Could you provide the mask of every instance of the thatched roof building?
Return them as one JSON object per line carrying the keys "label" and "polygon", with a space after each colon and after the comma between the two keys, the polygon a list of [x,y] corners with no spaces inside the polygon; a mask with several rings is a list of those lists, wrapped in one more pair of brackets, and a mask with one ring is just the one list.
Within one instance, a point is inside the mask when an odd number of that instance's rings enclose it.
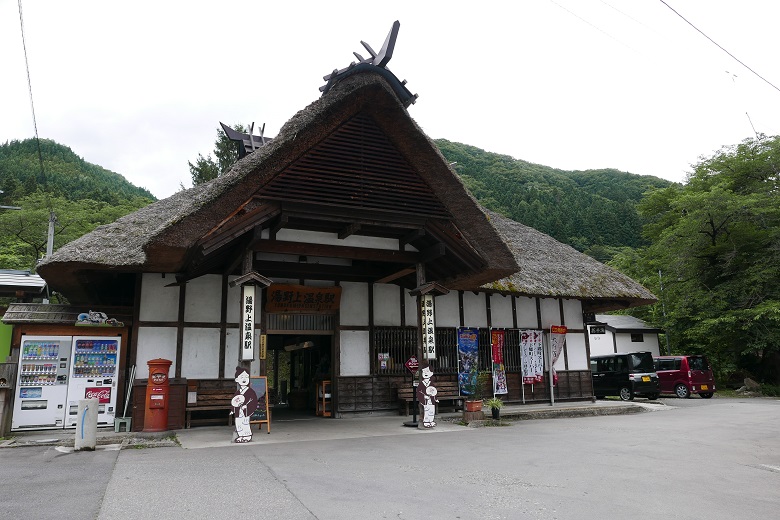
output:
{"label": "thatched roof building", "polygon": [[529,296],[570,298],[582,300],[584,309],[588,312],[624,308],[655,303],[657,299],[651,292],[630,278],[610,267],[545,234],[489,210],[485,210],[492,224],[510,248],[520,269],[509,276],[483,286],[482,288],[508,294],[521,294]]}
{"label": "thatched roof building", "polygon": [[[435,145],[407,113],[408,99],[399,99],[395,76],[364,70],[333,83],[323,96],[295,115],[269,143],[238,161],[230,171],[210,182],[180,192],[137,211],[65,245],[40,264],[38,271],[54,289],[63,293],[73,302],[131,306],[137,272],[175,273],[180,283],[208,273],[239,274],[246,250],[257,251],[274,241],[260,240],[260,233],[288,228],[338,233],[339,238],[355,234],[396,239],[415,248],[417,257],[400,251],[379,257],[362,256],[354,251],[328,249],[322,254],[353,254],[353,269],[337,271],[320,265],[320,272],[279,270],[273,262],[254,268],[265,276],[392,282],[411,289],[416,286],[414,263],[426,262],[427,278],[451,289],[489,290],[520,295],[574,298],[584,300],[585,309],[604,310],[652,303],[656,298],[638,283],[544,234],[483,209],[471,195]],[[271,252],[296,253],[295,244],[277,244]]]}

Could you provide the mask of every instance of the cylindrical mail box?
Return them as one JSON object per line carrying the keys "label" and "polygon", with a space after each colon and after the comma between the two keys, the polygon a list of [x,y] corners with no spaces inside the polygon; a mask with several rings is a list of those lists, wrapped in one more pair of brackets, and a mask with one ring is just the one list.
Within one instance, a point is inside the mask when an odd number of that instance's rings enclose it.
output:
{"label": "cylindrical mail box", "polygon": [[149,369],[149,376],[147,384],[143,432],[153,432],[166,431],[168,427],[169,389],[169,379],[168,374],[172,361],[165,359],[160,358],[147,361]]}

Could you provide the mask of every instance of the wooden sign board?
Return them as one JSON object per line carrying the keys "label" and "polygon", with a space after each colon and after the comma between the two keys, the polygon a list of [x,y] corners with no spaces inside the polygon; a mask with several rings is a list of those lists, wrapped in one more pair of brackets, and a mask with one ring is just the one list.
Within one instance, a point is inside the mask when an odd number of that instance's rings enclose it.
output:
{"label": "wooden sign board", "polygon": [[264,422],[267,427],[267,433],[270,433],[270,418],[268,398],[267,376],[252,376],[250,379],[250,386],[256,393],[258,400],[258,407],[250,418],[250,423],[259,425],[260,430]]}

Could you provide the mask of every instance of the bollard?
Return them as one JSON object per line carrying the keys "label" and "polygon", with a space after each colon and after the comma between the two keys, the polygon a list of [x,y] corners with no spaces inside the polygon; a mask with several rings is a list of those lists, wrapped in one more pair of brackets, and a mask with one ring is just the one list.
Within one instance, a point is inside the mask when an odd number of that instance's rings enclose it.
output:
{"label": "bollard", "polygon": [[97,428],[99,399],[86,399],[78,401],[78,412],[76,428],[75,451],[87,450],[91,451],[95,451]]}

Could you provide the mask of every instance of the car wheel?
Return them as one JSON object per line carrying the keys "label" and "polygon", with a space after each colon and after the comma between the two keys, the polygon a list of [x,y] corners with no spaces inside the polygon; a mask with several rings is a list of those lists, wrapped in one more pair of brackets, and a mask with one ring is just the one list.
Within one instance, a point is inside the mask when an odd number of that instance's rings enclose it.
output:
{"label": "car wheel", "polygon": [[675,386],[675,393],[677,397],[682,398],[689,398],[690,396],[690,391],[686,385],[682,384],[679,384]]}
{"label": "car wheel", "polygon": [[634,399],[634,395],[630,388],[625,386],[620,388],[619,395],[621,400],[626,401],[630,401]]}
{"label": "car wheel", "polygon": [[653,394],[648,394],[647,397],[648,400],[654,400],[658,399],[659,395],[660,394],[655,393]]}
{"label": "car wheel", "polygon": [[712,397],[713,397],[713,393],[709,392],[707,393],[700,393],[699,395],[703,398],[708,399]]}

